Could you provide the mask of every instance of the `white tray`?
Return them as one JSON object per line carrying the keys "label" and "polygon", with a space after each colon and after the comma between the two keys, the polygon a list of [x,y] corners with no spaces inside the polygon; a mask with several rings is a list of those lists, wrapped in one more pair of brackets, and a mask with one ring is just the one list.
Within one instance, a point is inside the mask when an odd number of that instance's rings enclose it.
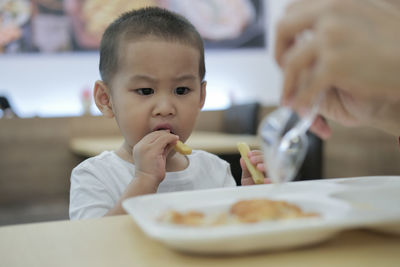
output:
{"label": "white tray", "polygon": [[[168,193],[156,194],[141,196],[129,199],[123,202],[123,206],[147,235],[162,242],[171,247],[179,250],[193,253],[214,254],[223,254],[292,248],[317,243],[328,239],[342,230],[361,227],[395,233],[400,233],[400,176],[379,176],[338,179],[329,179],[288,183],[281,185],[263,185]],[[213,227],[192,227],[171,225],[159,222],[158,218],[165,212],[171,209],[179,211],[197,210],[206,213],[219,213],[225,211],[235,202],[241,199],[252,199],[254,198],[265,198],[285,200],[298,205],[305,211],[321,213],[321,217],[238,225],[232,225]]]}

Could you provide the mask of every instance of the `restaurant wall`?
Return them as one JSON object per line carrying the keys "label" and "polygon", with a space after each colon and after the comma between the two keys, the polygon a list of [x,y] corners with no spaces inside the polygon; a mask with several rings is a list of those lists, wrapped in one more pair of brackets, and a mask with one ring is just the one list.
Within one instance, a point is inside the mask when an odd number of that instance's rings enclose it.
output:
{"label": "restaurant wall", "polygon": [[[79,52],[81,53],[51,54],[12,54],[0,56],[0,95],[4,94],[9,98],[17,114],[22,117],[43,116],[76,116],[82,113],[81,95],[83,90],[90,88],[99,77],[98,70],[98,54],[94,52]],[[265,105],[274,105],[278,103],[280,95],[281,76],[272,56],[275,27],[276,21],[288,0],[282,1],[265,1],[269,2],[265,7],[267,28],[267,47],[263,49],[252,49],[210,50],[206,51],[206,58],[208,89],[206,105],[205,109],[219,109],[226,108],[229,104],[258,101]],[[96,108],[92,105],[92,113],[97,114]]]}

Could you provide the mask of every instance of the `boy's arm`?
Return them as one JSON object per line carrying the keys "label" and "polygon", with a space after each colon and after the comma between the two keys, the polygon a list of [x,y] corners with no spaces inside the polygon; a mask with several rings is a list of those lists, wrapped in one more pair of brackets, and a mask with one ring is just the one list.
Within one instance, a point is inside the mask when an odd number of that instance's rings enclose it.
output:
{"label": "boy's arm", "polygon": [[143,195],[147,194],[156,193],[157,191],[158,186],[154,185],[150,180],[145,177],[136,177],[128,186],[119,200],[115,206],[107,212],[104,216],[109,216],[126,214],[126,212],[123,208],[122,206],[122,202],[127,199],[136,196]]}
{"label": "boy's arm", "polygon": [[122,206],[122,202],[126,199],[140,195],[156,193],[159,185],[165,177],[166,171],[166,157],[173,148],[173,144],[177,143],[178,136],[172,134],[168,131],[156,131],[147,135],[134,146],[132,154],[135,165],[135,177],[127,187],[123,194],[115,206],[104,215],[107,216],[125,214],[126,213]]}
{"label": "boy's arm", "polygon": [[[101,160],[96,160],[90,159],[82,163],[73,169],[71,176],[70,198],[69,213],[71,221],[72,220],[94,218],[100,218],[114,206],[114,200],[116,196],[112,193],[116,190],[110,190],[110,184],[114,184],[115,180],[112,174],[107,169],[108,165]],[[123,175],[123,172],[114,175]]]}

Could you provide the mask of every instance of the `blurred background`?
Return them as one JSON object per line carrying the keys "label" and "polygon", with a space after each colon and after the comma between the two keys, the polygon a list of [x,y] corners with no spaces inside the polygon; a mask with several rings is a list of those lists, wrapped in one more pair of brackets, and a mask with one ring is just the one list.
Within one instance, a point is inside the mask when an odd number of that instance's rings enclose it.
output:
{"label": "blurred background", "polygon": [[[258,148],[257,129],[260,120],[279,104],[282,75],[273,58],[275,26],[289,0],[200,0],[196,1],[164,0],[0,0],[0,226],[14,224],[68,219],[69,181],[71,170],[83,160],[105,149],[112,149],[121,143],[119,131],[114,121],[101,117],[93,104],[92,89],[95,81],[99,79],[98,66],[98,49],[101,36],[106,26],[124,11],[149,5],[158,5],[177,12],[187,17],[197,28],[205,40],[207,93],[206,103],[195,129],[198,144],[211,143],[208,149],[231,163],[233,173],[238,182],[240,178],[239,155],[235,148],[237,140],[248,140],[254,148]],[[324,142],[310,133],[311,143],[307,157],[296,180],[376,175],[400,175],[400,155],[395,138],[367,128],[348,129],[332,123],[333,137]]]}
{"label": "blurred background", "polygon": [[[0,39],[0,71],[1,75],[0,94],[6,96],[18,117],[34,117],[75,116],[84,113],[82,98],[91,93],[94,82],[99,79],[98,66],[98,49],[101,36],[106,26],[120,14],[127,10],[148,5],[158,5],[180,13],[192,21],[205,40],[208,89],[208,96],[205,109],[224,109],[232,103],[242,103],[254,101],[269,105],[278,103],[279,95],[279,73],[270,55],[270,50],[274,15],[280,10],[285,1],[248,0],[208,0],[196,1],[164,0],[121,0],[111,1],[87,0],[2,0],[0,8]],[[98,114],[96,109],[92,105],[90,113]]]}

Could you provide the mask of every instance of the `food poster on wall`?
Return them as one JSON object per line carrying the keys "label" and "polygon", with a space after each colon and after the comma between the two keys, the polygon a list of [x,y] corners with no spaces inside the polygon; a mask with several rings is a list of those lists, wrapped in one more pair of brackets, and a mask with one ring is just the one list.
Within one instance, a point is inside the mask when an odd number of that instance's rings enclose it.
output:
{"label": "food poster on wall", "polygon": [[107,26],[122,13],[147,6],[158,6],[178,13],[189,19],[199,31],[204,40],[206,49],[227,48],[265,48],[266,42],[266,30],[265,5],[268,0],[205,0],[193,1],[171,0],[115,0],[111,1],[99,0],[0,0],[0,54],[27,53],[52,53],[74,51],[91,51],[98,50],[102,34]]}

